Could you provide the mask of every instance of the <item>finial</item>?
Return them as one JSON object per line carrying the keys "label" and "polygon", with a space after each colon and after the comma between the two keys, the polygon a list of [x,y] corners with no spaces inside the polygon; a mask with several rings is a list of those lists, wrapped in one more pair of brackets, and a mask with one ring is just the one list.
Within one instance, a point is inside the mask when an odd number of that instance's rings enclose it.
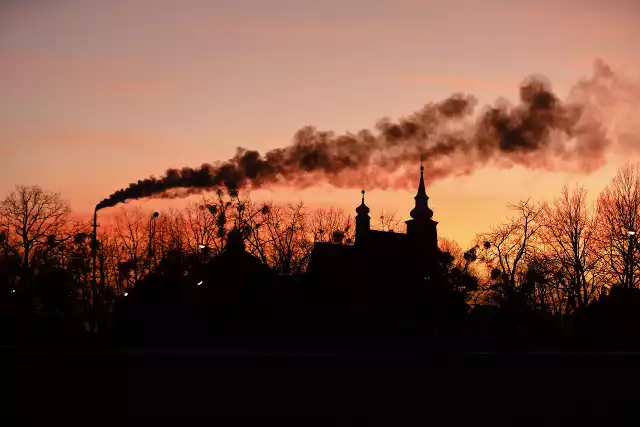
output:
{"label": "finial", "polygon": [[365,204],[364,199],[365,191],[364,189],[361,191],[362,195],[362,200],[361,205],[356,208],[356,213],[357,211],[358,215],[362,214],[363,215],[367,215],[370,211],[368,207]]}

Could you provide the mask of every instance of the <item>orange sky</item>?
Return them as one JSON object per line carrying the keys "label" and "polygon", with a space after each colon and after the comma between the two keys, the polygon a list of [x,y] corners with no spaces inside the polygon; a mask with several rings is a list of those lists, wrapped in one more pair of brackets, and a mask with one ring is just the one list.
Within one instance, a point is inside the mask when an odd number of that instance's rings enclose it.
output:
{"label": "orange sky", "polygon": [[[464,0],[326,0],[321,2],[228,0],[136,1],[63,0],[51,1],[0,1],[0,195],[6,195],[16,183],[35,184],[63,193],[77,212],[89,212],[97,202],[132,181],[152,175],[160,175],[169,167],[195,166],[231,157],[237,146],[265,150],[288,144],[296,130],[305,125],[341,132],[371,127],[381,116],[400,117],[420,108],[425,102],[442,99],[456,91],[471,92],[486,104],[501,96],[516,101],[518,84],[530,74],[543,74],[552,80],[555,91],[563,97],[576,79],[590,74],[593,60],[601,56],[617,71],[636,79],[639,75],[640,6],[633,0],[543,0],[536,2]],[[441,234],[467,245],[474,235],[505,217],[505,203],[529,196],[543,200],[555,196],[563,184],[581,182],[595,195],[609,180],[622,160],[637,158],[635,153],[612,156],[606,166],[589,176],[486,168],[470,176],[439,181],[427,188]],[[254,196],[326,206],[335,205],[351,211],[359,203],[359,192],[322,187],[301,191],[260,192]],[[404,219],[411,208],[413,192],[370,191],[366,198],[374,216],[381,209],[396,209]],[[144,203],[150,210],[167,204],[153,201]],[[628,119],[639,117],[634,109]]]}

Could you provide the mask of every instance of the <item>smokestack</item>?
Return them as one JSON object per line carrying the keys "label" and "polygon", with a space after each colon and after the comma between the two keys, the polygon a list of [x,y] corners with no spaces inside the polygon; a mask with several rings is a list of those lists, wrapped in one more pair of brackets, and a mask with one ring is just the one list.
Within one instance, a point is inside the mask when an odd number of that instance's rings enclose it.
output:
{"label": "smokestack", "polygon": [[255,151],[238,148],[236,155],[225,162],[203,165],[198,168],[169,169],[163,177],[143,179],[116,192],[98,204],[97,211],[130,200],[150,197],[173,198],[221,188],[235,191],[247,187],[279,186],[304,187],[323,182],[342,188],[350,188],[366,184],[367,188],[412,188],[414,175],[406,175],[405,166],[412,165],[420,158],[424,158],[425,180],[430,182],[450,176],[472,173],[475,169],[490,164],[506,167],[518,165],[531,169],[564,170],[590,172],[601,166],[611,141],[603,122],[602,108],[598,97],[613,101],[621,89],[620,78],[599,60],[592,76],[577,83],[567,101],[563,102],[552,92],[550,83],[543,77],[532,77],[521,83],[519,104],[513,105],[503,100],[481,109],[478,115],[473,115],[477,102],[473,95],[455,94],[439,103],[429,103],[419,110],[398,120],[380,119],[373,129],[339,135],[306,126],[295,134],[291,145],[261,154]]}

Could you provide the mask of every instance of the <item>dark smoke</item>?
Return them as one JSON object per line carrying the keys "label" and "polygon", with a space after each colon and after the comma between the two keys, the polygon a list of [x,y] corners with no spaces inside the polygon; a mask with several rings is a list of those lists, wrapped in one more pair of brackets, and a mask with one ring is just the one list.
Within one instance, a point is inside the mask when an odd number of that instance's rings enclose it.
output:
{"label": "dark smoke", "polygon": [[[504,167],[518,165],[533,169],[591,171],[603,164],[606,151],[611,143],[597,105],[589,95],[612,97],[612,83],[617,78],[610,68],[598,61],[592,77],[578,83],[567,101],[563,102],[554,94],[548,81],[541,77],[532,77],[524,81],[520,88],[520,103],[514,106],[503,100],[485,108],[474,119],[475,97],[458,93],[439,103],[428,103],[420,110],[396,121],[381,119],[373,129],[341,135],[317,130],[310,126],[299,129],[289,147],[272,150],[262,155],[258,152],[240,148],[232,159],[222,163],[204,164],[199,168],[169,169],[162,178],[147,178],[118,191],[98,204],[97,209],[107,208],[128,200],[150,197],[178,197],[219,188],[234,190],[280,185],[303,187],[325,182],[337,187],[358,187],[366,181],[368,188],[400,188],[415,184],[413,167],[422,156],[425,161],[425,179],[432,181],[453,175],[469,174],[479,167],[491,163]],[[411,167],[411,180],[405,171],[407,166]]]}

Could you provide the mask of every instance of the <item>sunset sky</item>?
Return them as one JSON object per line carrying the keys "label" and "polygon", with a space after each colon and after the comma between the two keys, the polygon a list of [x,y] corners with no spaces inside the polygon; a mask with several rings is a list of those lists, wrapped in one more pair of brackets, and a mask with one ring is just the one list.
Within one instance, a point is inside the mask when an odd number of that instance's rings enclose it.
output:
{"label": "sunset sky", "polygon": [[[554,89],[562,98],[579,78],[591,75],[594,59],[603,58],[615,71],[636,80],[640,75],[640,3],[634,0],[544,0],[525,2],[502,0],[325,0],[316,2],[292,0],[2,0],[0,4],[0,196],[4,197],[17,184],[36,184],[64,194],[76,212],[91,212],[96,203],[121,187],[151,175],[161,176],[168,167],[197,166],[231,157],[238,146],[262,151],[288,145],[295,131],[306,125],[342,133],[372,127],[380,117],[401,117],[461,90],[473,94],[483,103],[491,103],[501,96],[516,102],[519,84],[530,74],[541,74],[552,80]],[[506,203],[523,198],[552,199],[564,184],[583,183],[594,197],[604,187],[624,160],[640,157],[634,152],[611,155],[606,166],[590,175],[484,168],[465,178],[450,178],[427,186],[440,234],[467,245],[476,233],[504,219]],[[312,189],[254,193],[252,198],[288,202],[303,201],[312,206],[337,206],[352,212],[359,202],[361,189],[339,190],[321,186]],[[405,191],[369,191],[366,199],[374,217],[382,209],[394,210],[406,220],[416,191]],[[144,201],[145,208],[156,209],[184,202]],[[416,158],[416,187],[419,175],[419,162]]]}

